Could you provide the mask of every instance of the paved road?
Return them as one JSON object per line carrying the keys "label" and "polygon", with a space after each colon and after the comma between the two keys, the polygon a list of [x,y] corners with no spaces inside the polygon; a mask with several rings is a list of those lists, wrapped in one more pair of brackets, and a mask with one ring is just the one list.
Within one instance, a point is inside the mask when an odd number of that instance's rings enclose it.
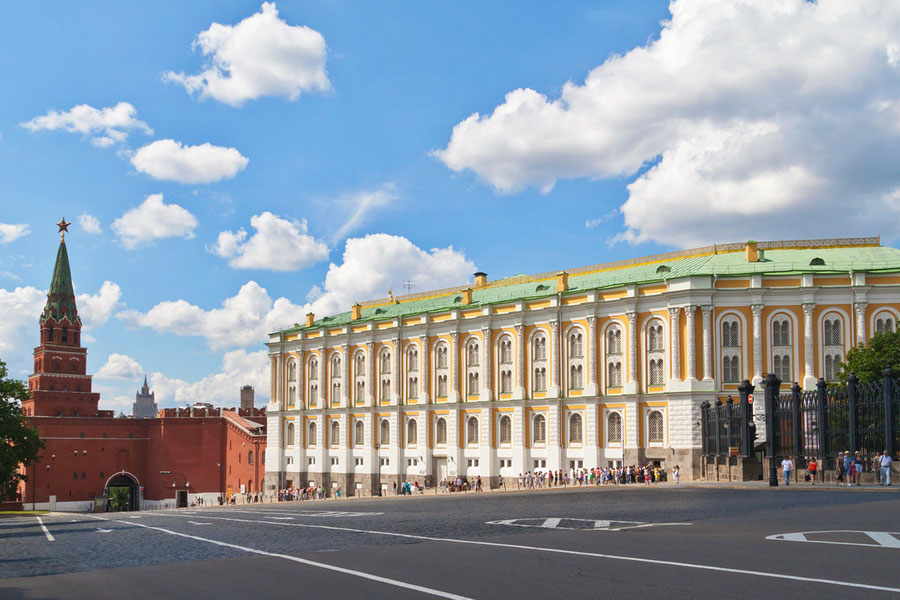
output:
{"label": "paved road", "polygon": [[[283,598],[313,592],[316,598],[378,597],[402,598],[431,596],[480,598],[517,596],[595,598],[835,598],[900,597],[900,493],[886,491],[782,489],[724,489],[626,486],[572,491],[308,502],[246,507],[222,507],[95,516],[63,514],[0,520],[0,598],[228,598],[232,597]],[[802,533],[778,540],[766,537]]]}

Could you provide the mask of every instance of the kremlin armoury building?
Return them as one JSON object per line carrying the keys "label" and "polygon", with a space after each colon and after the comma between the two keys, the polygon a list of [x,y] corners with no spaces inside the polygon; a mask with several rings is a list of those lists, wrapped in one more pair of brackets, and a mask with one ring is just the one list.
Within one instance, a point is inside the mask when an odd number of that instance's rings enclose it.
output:
{"label": "kremlin armoury building", "polygon": [[349,496],[383,493],[405,479],[433,486],[442,479],[482,477],[485,487],[514,486],[519,473],[653,463],[667,469],[679,464],[684,480],[701,474],[700,405],[737,397],[737,387],[744,378],[758,385],[767,372],[810,389],[820,376],[832,381],[848,350],[900,322],[900,250],[881,246],[879,238],[801,240],[717,245],[549,273],[490,281],[480,272],[469,285],[354,304],[349,312],[318,318],[309,313],[304,323],[268,335],[272,390],[266,409],[252,408],[252,387],[241,388],[241,410],[216,409],[209,405],[158,411],[146,380],[133,405],[136,418],[114,418],[112,411],[98,411],[99,394],[92,392],[63,233],[45,307],[39,319],[40,343],[34,350],[34,374],[29,377],[30,398],[22,407],[46,445],[19,492],[25,508],[100,511],[111,486],[129,488],[132,509],[211,503],[242,493],[273,499],[281,489],[317,486]]}

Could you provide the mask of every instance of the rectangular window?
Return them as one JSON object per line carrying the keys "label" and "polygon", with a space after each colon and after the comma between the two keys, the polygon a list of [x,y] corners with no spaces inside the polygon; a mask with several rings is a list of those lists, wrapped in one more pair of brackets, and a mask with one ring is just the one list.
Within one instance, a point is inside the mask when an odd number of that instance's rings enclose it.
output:
{"label": "rectangular window", "polygon": [[512,466],[512,459],[500,459],[500,468],[511,468]]}
{"label": "rectangular window", "polygon": [[[308,460],[308,465],[314,465],[316,464],[316,460],[315,457],[309,457]],[[289,464],[293,462],[291,457],[290,459],[289,457]]]}
{"label": "rectangular window", "polygon": [[335,457],[332,457],[331,460],[331,464],[332,466],[336,466],[339,465],[339,458]]}
{"label": "rectangular window", "polygon": [[546,459],[537,459],[533,461],[534,467],[534,469],[545,468],[546,468]]}
{"label": "rectangular window", "polygon": [[385,466],[389,466],[389,458],[383,457],[381,458],[380,459],[380,466],[384,467]]}
{"label": "rectangular window", "polygon": [[355,465],[358,466],[362,466],[364,463],[364,459],[360,457],[356,457],[358,458],[355,458]]}

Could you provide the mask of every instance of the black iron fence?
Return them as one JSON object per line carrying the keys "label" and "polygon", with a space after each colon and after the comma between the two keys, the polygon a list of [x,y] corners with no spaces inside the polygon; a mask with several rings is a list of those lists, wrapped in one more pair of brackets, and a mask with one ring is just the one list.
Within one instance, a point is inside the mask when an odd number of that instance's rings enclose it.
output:
{"label": "black iron fence", "polygon": [[[900,448],[900,381],[889,367],[879,382],[860,383],[852,373],[844,386],[829,385],[820,378],[815,390],[804,391],[796,383],[786,392],[781,391],[781,381],[771,374],[765,380],[766,411],[764,416],[767,438],[767,456],[777,460],[792,455],[798,468],[805,467],[812,457],[819,461],[820,469],[831,469],[838,453],[860,451],[866,470],[872,470],[877,457],[886,449],[893,457]],[[703,454],[707,456],[737,455],[747,457],[753,452],[755,433],[749,398],[755,387],[745,380],[740,387],[740,404],[730,398],[725,402],[717,401],[714,406],[706,402],[701,405]]]}

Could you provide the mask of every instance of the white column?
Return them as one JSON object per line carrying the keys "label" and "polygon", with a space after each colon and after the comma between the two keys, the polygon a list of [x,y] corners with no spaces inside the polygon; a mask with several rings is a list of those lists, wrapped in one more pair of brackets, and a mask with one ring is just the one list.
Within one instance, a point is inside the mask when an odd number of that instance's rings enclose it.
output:
{"label": "white column", "polygon": [[753,360],[753,384],[758,386],[762,379],[762,327],[761,316],[763,305],[759,304],[755,304],[751,306],[752,315],[753,337],[753,346],[752,350]]}
{"label": "white column", "polygon": [[711,320],[712,306],[704,305],[702,308],[703,347],[703,367],[704,371],[703,376],[703,381],[710,381],[714,380],[712,367]]}
{"label": "white column", "polygon": [[487,401],[492,400],[492,337],[490,327],[483,327],[482,332],[483,352],[481,358],[480,374],[481,382],[480,400]]}
{"label": "white column", "polygon": [[815,376],[814,363],[814,328],[813,315],[815,304],[811,303],[804,303],[802,306],[804,314],[804,374],[803,385],[804,389],[809,390],[815,389],[817,381]]}
{"label": "white column", "polygon": [[638,339],[636,323],[637,313],[632,311],[626,313],[628,320],[628,331],[627,340],[629,356],[628,365],[628,381],[626,382],[624,392],[627,394],[637,394]]}
{"label": "white column", "polygon": [[420,398],[422,403],[429,404],[430,392],[430,354],[429,339],[427,333],[420,336],[421,347],[420,374]]}
{"label": "white column", "polygon": [[673,308],[669,308],[670,331],[671,333],[670,339],[671,357],[671,380],[674,382],[681,382],[680,345],[680,306]]}
{"label": "white column", "polygon": [[588,381],[585,387],[585,394],[589,396],[594,396],[598,395],[599,385],[599,380],[597,366],[597,347],[598,349],[597,337],[596,316],[588,317],[589,340],[588,363],[587,367]]}
{"label": "white column", "polygon": [[856,320],[856,335],[855,337],[857,346],[864,346],[866,342],[866,331],[865,314],[867,303],[865,302],[855,302]]}
{"label": "white column", "polygon": [[458,344],[459,335],[456,331],[450,333],[451,340],[450,349],[450,365],[451,369],[450,378],[450,385],[449,402],[459,402],[460,398],[459,391],[459,342]]}
{"label": "white column", "polygon": [[516,350],[517,354],[516,367],[516,371],[517,383],[513,399],[522,399],[525,395],[525,377],[526,373],[525,362],[525,348],[524,327],[523,323],[515,325],[516,339]]}
{"label": "white column", "polygon": [[374,342],[370,341],[366,343],[366,370],[365,374],[366,402],[366,406],[375,406],[376,391],[375,388],[375,359]]}
{"label": "white column", "polygon": [[692,305],[685,306],[686,328],[686,368],[687,381],[696,381],[696,352],[695,347],[696,343],[694,322],[696,306]]}
{"label": "white column", "polygon": [[551,384],[547,396],[551,398],[555,398],[560,396],[560,371],[561,367],[560,360],[559,327],[559,320],[550,321],[551,331],[551,371],[552,375],[551,380]]}
{"label": "white column", "polygon": [[346,407],[350,407],[350,389],[351,385],[350,378],[350,364],[351,360],[350,355],[350,348],[349,344],[344,344],[342,347],[342,358],[341,387],[341,399],[340,397],[341,406]]}

